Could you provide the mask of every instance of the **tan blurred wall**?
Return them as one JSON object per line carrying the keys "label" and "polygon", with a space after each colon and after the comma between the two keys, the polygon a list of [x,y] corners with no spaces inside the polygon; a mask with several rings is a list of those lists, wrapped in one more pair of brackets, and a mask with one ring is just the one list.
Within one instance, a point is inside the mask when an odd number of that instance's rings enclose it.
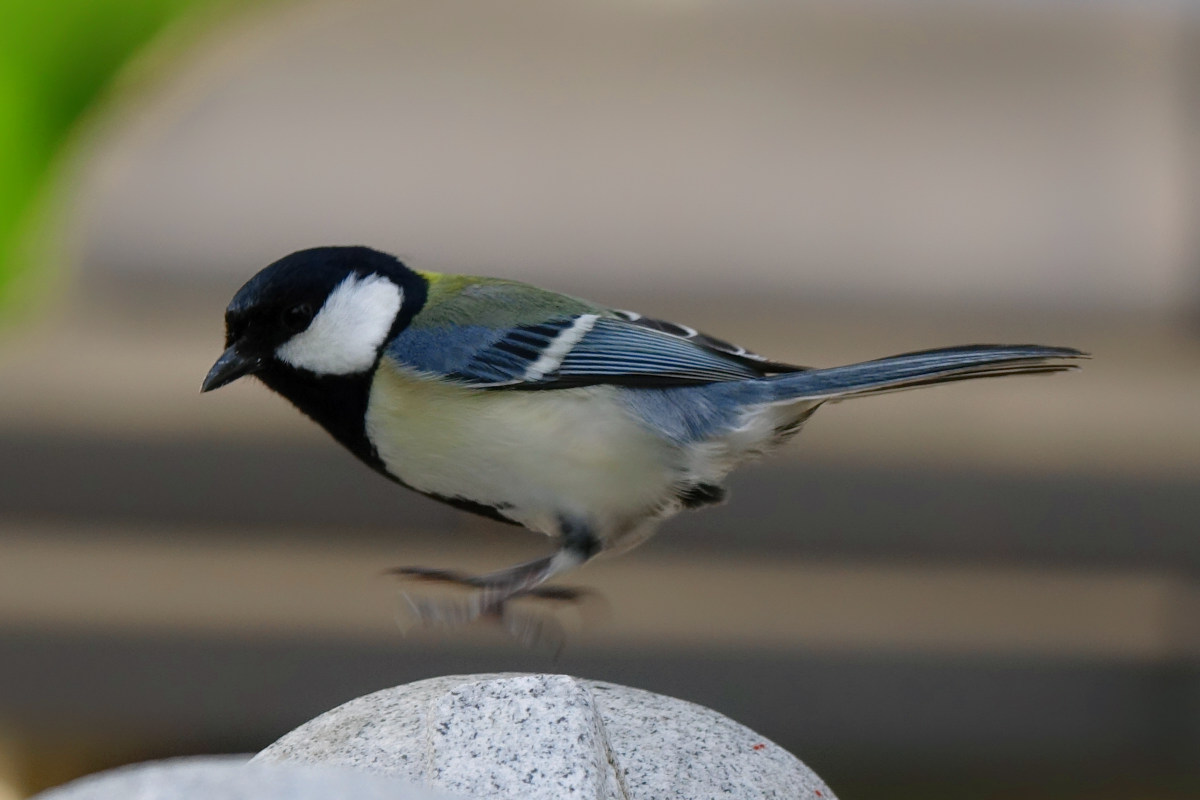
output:
{"label": "tan blurred wall", "polygon": [[752,286],[754,291],[905,305],[950,302],[1172,310],[1192,301],[1195,255],[1191,235],[1186,30],[1197,21],[1166,4],[779,2],[488,0],[354,0],[285,6],[217,33],[133,111],[103,127],[82,183],[76,226],[84,264],[94,273],[213,272],[235,281],[288,250],[321,243],[369,242],[429,267],[504,274],[613,298],[679,285],[700,293]]}

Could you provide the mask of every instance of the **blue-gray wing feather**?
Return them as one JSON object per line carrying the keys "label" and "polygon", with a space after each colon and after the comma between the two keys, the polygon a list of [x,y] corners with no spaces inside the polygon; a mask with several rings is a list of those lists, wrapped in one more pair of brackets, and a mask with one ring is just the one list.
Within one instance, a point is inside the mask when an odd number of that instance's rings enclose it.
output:
{"label": "blue-gray wing feather", "polygon": [[[575,315],[505,329],[471,326],[406,329],[388,345],[387,355],[413,369],[476,387],[539,389],[606,383],[648,386],[683,385],[754,379],[774,370],[740,354],[718,350],[691,336],[683,336],[615,316]],[[583,323],[588,329],[563,351],[563,337],[571,337]],[[548,352],[553,369],[538,370],[538,365],[545,367]]]}

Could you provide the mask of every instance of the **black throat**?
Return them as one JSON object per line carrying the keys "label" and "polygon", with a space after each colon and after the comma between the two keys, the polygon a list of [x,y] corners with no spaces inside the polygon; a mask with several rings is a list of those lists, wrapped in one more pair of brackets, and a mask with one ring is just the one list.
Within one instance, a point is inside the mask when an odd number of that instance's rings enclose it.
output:
{"label": "black throat", "polygon": [[258,377],[271,389],[288,400],[298,409],[329,432],[337,441],[370,466],[386,475],[386,471],[374,447],[367,438],[364,423],[369,397],[373,371],[347,376],[319,376],[285,368],[273,364],[258,373]]}

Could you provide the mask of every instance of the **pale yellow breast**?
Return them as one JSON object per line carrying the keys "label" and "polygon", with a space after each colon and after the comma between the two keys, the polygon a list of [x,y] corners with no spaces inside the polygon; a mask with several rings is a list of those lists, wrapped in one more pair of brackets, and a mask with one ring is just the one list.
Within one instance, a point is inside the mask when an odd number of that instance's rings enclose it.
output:
{"label": "pale yellow breast", "polygon": [[600,386],[548,391],[473,390],[421,377],[385,359],[374,378],[366,418],[366,432],[387,468],[400,479],[422,491],[489,504],[510,504],[509,513],[533,528],[552,534],[563,514],[584,519],[605,530],[629,525],[668,496],[678,473],[679,453],[635,421],[615,398],[616,388]]}

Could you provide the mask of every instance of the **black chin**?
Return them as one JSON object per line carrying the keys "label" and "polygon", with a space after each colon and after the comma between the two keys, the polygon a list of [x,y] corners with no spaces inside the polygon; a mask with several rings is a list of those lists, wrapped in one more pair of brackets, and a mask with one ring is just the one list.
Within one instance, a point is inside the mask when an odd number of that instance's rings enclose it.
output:
{"label": "black chin", "polygon": [[286,399],[307,416],[326,430],[341,444],[374,469],[387,474],[374,448],[366,437],[364,424],[369,396],[372,371],[350,375],[319,375],[287,367],[276,362],[269,362],[255,374],[272,390]]}

